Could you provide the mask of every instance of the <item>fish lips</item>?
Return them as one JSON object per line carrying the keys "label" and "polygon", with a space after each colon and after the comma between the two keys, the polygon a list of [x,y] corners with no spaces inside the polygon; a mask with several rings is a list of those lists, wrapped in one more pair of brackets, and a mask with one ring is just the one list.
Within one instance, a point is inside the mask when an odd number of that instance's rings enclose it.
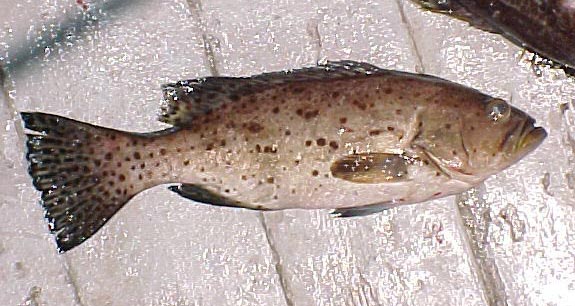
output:
{"label": "fish lips", "polygon": [[534,126],[535,120],[529,118],[525,123],[520,133],[520,138],[515,147],[515,151],[519,156],[520,159],[532,151],[540,145],[546,138],[548,134],[544,128]]}

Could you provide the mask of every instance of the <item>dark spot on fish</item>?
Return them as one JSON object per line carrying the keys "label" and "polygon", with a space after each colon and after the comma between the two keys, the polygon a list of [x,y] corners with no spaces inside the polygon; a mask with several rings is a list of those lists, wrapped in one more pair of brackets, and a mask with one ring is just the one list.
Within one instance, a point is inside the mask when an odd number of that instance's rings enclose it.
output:
{"label": "dark spot on fish", "polygon": [[190,160],[184,160],[183,164],[186,166],[188,166],[190,164]]}
{"label": "dark spot on fish", "polygon": [[317,145],[320,146],[324,146],[328,143],[327,142],[325,138],[320,138],[316,140]]}
{"label": "dark spot on fish", "polygon": [[257,133],[263,130],[265,128],[258,123],[254,122],[250,122],[246,124],[246,128],[249,132],[253,133]]}
{"label": "dark spot on fish", "polygon": [[257,153],[261,153],[262,149],[261,151],[261,146],[258,144],[256,144],[255,148]]}
{"label": "dark spot on fish", "polygon": [[441,175],[440,172],[436,172],[436,176],[440,176]]}
{"label": "dark spot on fish", "polygon": [[312,141],[310,140],[306,140],[305,143],[305,145],[309,147],[310,145],[311,147]]}
{"label": "dark spot on fish", "polygon": [[160,162],[156,162],[155,165],[155,167],[159,167],[160,166]]}
{"label": "dark spot on fish", "polygon": [[181,148],[177,147],[179,148],[176,148],[176,152],[180,153],[182,151]]}
{"label": "dark spot on fish", "polygon": [[448,130],[451,129],[451,124],[447,123],[447,125],[446,123],[444,127],[446,127],[444,128]]}
{"label": "dark spot on fish", "polygon": [[313,170],[312,173],[313,176],[318,176],[319,174],[318,170]]}
{"label": "dark spot on fish", "polygon": [[141,156],[139,152],[135,152],[133,155],[133,157],[137,160],[141,159]]}
{"label": "dark spot on fish", "polygon": [[303,92],[304,91],[304,87],[300,86],[295,86],[292,88],[292,92],[298,94]]}
{"label": "dark spot on fish", "polygon": [[274,182],[274,177],[268,177],[266,181],[268,182],[266,183],[273,184]]}
{"label": "dark spot on fish", "polygon": [[210,143],[206,145],[206,150],[209,150],[207,151],[213,150],[214,146],[214,144],[212,143]]}
{"label": "dark spot on fish", "polygon": [[381,132],[381,130],[371,130],[370,132],[369,130],[369,135],[371,136],[375,136],[380,134]]}
{"label": "dark spot on fish", "polygon": [[118,188],[115,190],[116,195],[117,193],[119,196],[122,192],[122,190]]}
{"label": "dark spot on fish", "polygon": [[151,152],[148,154],[149,158],[153,158],[154,156],[155,155]]}
{"label": "dark spot on fish", "polygon": [[345,117],[341,117],[339,120],[339,121],[341,124],[345,124],[347,122],[347,118]]}
{"label": "dark spot on fish", "polygon": [[205,170],[205,168],[204,167],[200,167],[200,172],[204,172]]}
{"label": "dark spot on fish", "polygon": [[294,161],[296,166],[300,164],[300,160],[296,160]]}
{"label": "dark spot on fish", "polygon": [[129,157],[125,157],[125,159],[123,159],[127,162],[130,162],[131,160],[131,158]]}
{"label": "dark spot on fish", "polygon": [[423,162],[425,165],[429,165],[430,164],[428,160],[423,160]]}
{"label": "dark spot on fish", "polygon": [[139,180],[143,180],[143,175],[141,174],[139,174],[138,177]]}
{"label": "dark spot on fish", "polygon": [[220,146],[223,147],[227,146],[226,145],[226,140],[224,139],[223,138],[220,142]]}
{"label": "dark spot on fish", "polygon": [[160,149],[159,153],[160,151],[160,155],[164,155],[168,152],[165,151],[167,150],[163,148],[161,149]]}
{"label": "dark spot on fish", "polygon": [[119,167],[123,166],[122,165],[122,162],[117,162],[116,166]]}
{"label": "dark spot on fish", "polygon": [[395,112],[396,115],[401,115],[402,114],[402,110],[400,109],[396,109]]}
{"label": "dark spot on fish", "polygon": [[335,141],[330,141],[329,144],[330,147],[335,150],[339,148],[339,146],[337,142]]}
{"label": "dark spot on fish", "polygon": [[95,166],[99,167],[101,164],[101,160],[97,159],[94,161]]}
{"label": "dark spot on fish", "polygon": [[112,158],[112,154],[113,153],[109,152],[105,154],[104,158],[107,160],[111,160]]}
{"label": "dark spot on fish", "polygon": [[452,152],[452,155],[456,156],[457,154],[457,153],[454,149]]}
{"label": "dark spot on fish", "polygon": [[434,196],[438,196],[442,194],[442,192],[437,192],[432,195]]}
{"label": "dark spot on fish", "polygon": [[418,127],[422,127],[423,126],[423,122],[421,121],[419,121],[418,126]]}
{"label": "dark spot on fish", "polygon": [[389,131],[393,131],[396,129],[394,127],[390,126],[388,126],[387,129]]}
{"label": "dark spot on fish", "polygon": [[303,116],[304,113],[302,109],[298,109],[297,108],[296,113],[298,116]]}
{"label": "dark spot on fish", "polygon": [[119,177],[118,177],[121,182],[124,181],[125,181],[126,177],[122,174],[120,174]]}
{"label": "dark spot on fish", "polygon": [[367,105],[366,104],[361,102],[358,100],[353,100],[352,104],[356,106],[357,107],[362,110],[366,110],[367,109]]}
{"label": "dark spot on fish", "polygon": [[475,127],[474,126],[470,126],[470,130],[473,131],[475,130]]}
{"label": "dark spot on fish", "polygon": [[274,114],[278,114],[279,112],[279,106],[278,108],[277,106],[273,108],[272,111]]}
{"label": "dark spot on fish", "polygon": [[275,147],[269,146],[265,146],[264,149],[264,153],[277,153],[277,148]]}
{"label": "dark spot on fish", "polygon": [[315,110],[311,111],[305,112],[304,117],[306,119],[310,119],[315,117],[319,114],[319,110]]}
{"label": "dark spot on fish", "polygon": [[246,175],[242,175],[241,178],[243,180],[247,180],[247,176]]}
{"label": "dark spot on fish", "polygon": [[291,135],[291,131],[287,130],[285,132],[286,137],[287,136]]}

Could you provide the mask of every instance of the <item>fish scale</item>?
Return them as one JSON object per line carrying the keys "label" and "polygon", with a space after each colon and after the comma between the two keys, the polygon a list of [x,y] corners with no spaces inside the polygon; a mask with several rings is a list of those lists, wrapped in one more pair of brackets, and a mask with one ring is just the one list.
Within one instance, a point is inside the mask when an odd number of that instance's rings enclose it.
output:
{"label": "fish scale", "polygon": [[277,72],[242,78],[219,77],[182,81],[163,86],[164,98],[160,120],[173,125],[170,129],[144,134],[124,132],[95,126],[59,116],[40,113],[21,113],[26,128],[41,134],[28,134],[28,158],[35,187],[42,192],[43,205],[60,251],[69,250],[89,238],[138,192],[161,184],[170,184],[169,189],[186,198],[205,204],[261,210],[298,209],[334,209],[336,214],[345,217],[366,215],[401,205],[416,203],[464,191],[514,163],[538,146],[547,134],[542,128],[534,127],[534,119],[502,100],[488,96],[470,88],[435,77],[381,69],[366,63],[342,61],[291,71]]}

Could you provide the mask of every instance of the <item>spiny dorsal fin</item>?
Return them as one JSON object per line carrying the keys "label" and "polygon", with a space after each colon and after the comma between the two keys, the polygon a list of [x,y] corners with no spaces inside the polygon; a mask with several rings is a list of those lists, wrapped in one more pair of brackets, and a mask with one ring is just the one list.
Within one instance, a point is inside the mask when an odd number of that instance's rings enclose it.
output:
{"label": "spiny dorsal fin", "polygon": [[351,61],[328,61],[327,63],[313,67],[285,71],[266,73],[250,77],[211,77],[181,81],[163,85],[164,98],[159,121],[177,126],[185,126],[191,124],[196,117],[204,114],[226,103],[232,103],[244,95],[251,94],[268,89],[272,86],[291,83],[344,78],[377,73],[385,70],[367,63]]}

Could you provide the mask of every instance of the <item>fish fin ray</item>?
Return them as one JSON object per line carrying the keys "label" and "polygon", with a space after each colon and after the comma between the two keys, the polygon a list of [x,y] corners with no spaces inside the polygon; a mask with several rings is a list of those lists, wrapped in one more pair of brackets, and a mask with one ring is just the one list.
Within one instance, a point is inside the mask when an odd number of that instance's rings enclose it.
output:
{"label": "fish fin ray", "polygon": [[358,207],[343,208],[335,209],[331,214],[336,217],[342,218],[365,216],[374,214],[379,213],[392,208],[397,207],[398,204],[391,201],[379,203]]}
{"label": "fish fin ray", "polygon": [[479,16],[470,12],[467,8],[460,4],[456,1],[450,0],[446,1],[432,0],[412,0],[415,2],[419,3],[423,8],[433,12],[444,14],[458,19],[464,21],[468,23],[472,26],[481,30],[496,34],[502,34],[502,32],[494,27],[486,21]]}
{"label": "fish fin ray", "polygon": [[239,201],[231,199],[215,192],[209,190],[199,185],[191,184],[181,184],[177,185],[169,186],[168,189],[174,192],[183,197],[199,203],[217,206],[225,207],[244,208],[252,210],[268,210],[263,208],[247,205]]}
{"label": "fish fin ray", "polygon": [[103,171],[117,170],[114,163],[99,160],[98,154],[102,146],[100,141],[109,135],[121,132],[96,126],[51,114],[22,112],[21,116],[27,129],[41,134],[27,134],[27,150],[26,157],[29,162],[28,171],[32,178],[34,187],[41,192],[41,204],[45,211],[45,216],[50,225],[50,230],[55,236],[59,252],[65,252],[79,245],[99,230],[135,193],[128,192],[127,179],[124,183],[116,182],[113,189],[108,183],[110,179],[103,176]]}
{"label": "fish fin ray", "polygon": [[353,154],[347,155],[333,162],[330,168],[332,175],[337,178],[357,183],[371,183],[369,184],[381,183],[402,182],[407,180],[408,168],[409,162],[404,156],[399,154],[377,153],[363,153],[359,154]]}
{"label": "fish fin ray", "polygon": [[187,126],[192,124],[196,118],[224,105],[238,101],[241,97],[263,91],[274,85],[293,84],[293,83],[335,79],[380,73],[388,71],[367,63],[346,60],[342,61],[331,61],[317,66],[291,70],[265,73],[249,77],[211,77],[180,81],[163,85],[163,97],[159,121],[176,126]]}

